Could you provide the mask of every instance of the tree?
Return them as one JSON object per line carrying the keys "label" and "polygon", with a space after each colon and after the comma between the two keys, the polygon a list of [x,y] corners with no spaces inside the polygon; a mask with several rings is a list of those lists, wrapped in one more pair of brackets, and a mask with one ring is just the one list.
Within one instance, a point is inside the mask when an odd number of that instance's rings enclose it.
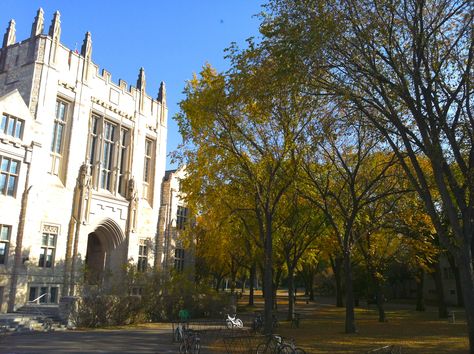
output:
{"label": "tree", "polygon": [[[472,2],[467,0],[409,0],[401,1],[381,0],[359,1],[273,0],[263,28],[267,43],[292,56],[299,65],[296,70],[302,70],[313,78],[315,94],[320,94],[322,85],[327,93],[342,96],[349,100],[381,134],[397,156],[413,186],[422,200],[443,246],[453,255],[459,268],[469,329],[470,349],[474,353],[474,282],[473,259],[474,203],[474,161],[473,72],[474,46]],[[435,182],[435,193],[439,194],[441,203],[437,203],[428,184],[431,174]],[[430,170],[423,170],[418,158],[422,154],[430,163]],[[449,220],[450,233],[442,226],[445,218]],[[320,67],[326,68],[326,75],[320,75]]]}
{"label": "tree", "polygon": [[342,255],[343,259],[346,303],[346,318],[345,329],[346,333],[355,333],[356,329],[354,309],[355,301],[353,285],[351,255],[359,234],[357,234],[357,223],[363,212],[368,206],[382,199],[399,192],[393,184],[387,183],[387,179],[392,180],[392,168],[394,164],[394,154],[388,155],[383,153],[383,146],[378,138],[357,120],[351,121],[348,125],[347,121],[339,118],[347,113],[341,105],[315,124],[321,125],[321,130],[316,129],[310,129],[308,139],[313,142],[314,150],[309,150],[305,156],[303,167],[307,176],[306,197],[319,209],[324,213],[333,230],[337,246],[337,253]]}
{"label": "tree", "polygon": [[296,143],[309,118],[300,107],[308,107],[305,101],[311,98],[300,94],[301,90],[291,83],[287,75],[265,51],[255,50],[251,44],[249,49],[242,52],[232,51],[230,55],[232,62],[232,70],[227,74],[218,74],[208,65],[201,72],[199,78],[195,77],[186,85],[185,92],[186,98],[180,103],[181,111],[176,117],[184,142],[180,154],[187,167],[189,184],[186,192],[192,198],[198,198],[210,188],[217,190],[222,185],[231,184],[238,187],[248,198],[257,224],[259,240],[263,247],[265,310],[265,331],[271,333],[271,316],[273,300],[273,219],[280,205],[281,198],[292,182],[295,176],[298,157],[295,152]]}
{"label": "tree", "polygon": [[[324,266],[324,262],[321,256],[320,245],[315,245],[315,246],[307,250],[299,265],[297,270],[299,278],[301,278],[304,284],[305,290],[305,294],[310,302],[315,300],[314,287],[315,276],[322,266]],[[322,240],[319,240],[318,244],[320,244]]]}
{"label": "tree", "polygon": [[[357,247],[364,261],[367,272],[370,277],[377,306],[379,313],[379,322],[386,322],[386,316],[384,308],[384,297],[383,288],[386,278],[386,274],[389,267],[398,256],[403,241],[400,236],[389,228],[389,224],[391,220],[391,215],[400,195],[396,195],[391,198],[382,198],[366,206],[365,210],[363,210],[355,228],[357,236]],[[396,178],[386,182],[397,184]],[[368,300],[372,293],[367,293]]]}
{"label": "tree", "polygon": [[[425,311],[423,300],[423,286],[425,273],[434,273],[439,262],[440,248],[435,229],[429,216],[424,209],[423,203],[416,192],[405,194],[396,209],[392,221],[391,229],[399,235],[403,236],[404,242],[404,256],[400,257],[402,262],[409,266],[414,276],[417,283],[417,311]],[[447,313],[444,300],[443,289],[441,289],[440,279],[435,279],[437,290],[440,294],[438,304],[440,317],[446,317]],[[434,274],[435,277],[439,275]]]}
{"label": "tree", "polygon": [[302,259],[308,252],[311,248],[315,247],[317,240],[324,231],[325,226],[325,220],[324,215],[320,212],[312,210],[311,206],[306,199],[298,193],[297,188],[293,187],[286,192],[283,198],[284,207],[281,208],[280,218],[282,218],[281,226],[277,230],[276,251],[282,255],[285,263],[288,274],[288,320],[293,320],[295,312],[295,281],[294,277],[297,268]]}

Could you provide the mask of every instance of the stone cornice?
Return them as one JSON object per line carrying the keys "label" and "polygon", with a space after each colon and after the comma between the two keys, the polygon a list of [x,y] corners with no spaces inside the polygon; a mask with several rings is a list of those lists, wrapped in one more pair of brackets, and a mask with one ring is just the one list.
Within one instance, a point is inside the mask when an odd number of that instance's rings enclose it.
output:
{"label": "stone cornice", "polygon": [[95,97],[91,97],[91,101],[117,114],[122,117],[130,120],[134,120],[134,119],[133,115],[127,113],[119,109],[113,105],[106,102],[102,100]]}

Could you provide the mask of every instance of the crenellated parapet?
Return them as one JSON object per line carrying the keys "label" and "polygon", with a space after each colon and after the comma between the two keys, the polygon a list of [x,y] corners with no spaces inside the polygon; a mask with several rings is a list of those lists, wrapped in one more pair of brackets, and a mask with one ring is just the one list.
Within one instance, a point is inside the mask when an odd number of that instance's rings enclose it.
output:
{"label": "crenellated parapet", "polygon": [[[16,24],[14,20],[10,21],[4,36],[3,45],[0,51],[0,75],[6,74],[6,84],[13,84],[28,71],[41,72],[34,67],[45,64],[54,69],[59,76],[57,81],[60,88],[65,90],[66,96],[70,92],[71,97],[79,92],[86,92],[78,87],[86,86],[94,91],[94,99],[105,102],[101,107],[106,106],[108,110],[123,112],[119,116],[126,117],[140,115],[148,118],[146,125],[156,129],[161,125],[166,125],[166,117],[167,113],[165,84],[161,82],[156,99],[146,93],[147,82],[144,67],[139,69],[136,86],[128,85],[126,81],[119,79],[118,83],[112,82],[112,74],[105,69],[99,70],[99,66],[92,61],[92,36],[90,32],[85,33],[80,51],[68,48],[61,43],[61,16],[59,11],[54,12],[47,34],[43,33],[45,25],[44,11],[39,8],[32,24],[30,38],[20,42],[16,42]],[[30,88],[18,88],[21,94],[27,102],[35,99],[35,92],[40,89],[34,86]],[[31,109],[34,116],[36,110],[32,101]],[[147,122],[151,117],[154,122]]]}

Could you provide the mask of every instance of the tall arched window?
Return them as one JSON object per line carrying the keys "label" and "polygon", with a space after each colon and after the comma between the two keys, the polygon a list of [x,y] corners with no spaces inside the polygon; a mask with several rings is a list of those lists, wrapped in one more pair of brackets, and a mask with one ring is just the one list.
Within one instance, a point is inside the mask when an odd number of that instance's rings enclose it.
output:
{"label": "tall arched window", "polygon": [[127,181],[129,177],[130,130],[125,126],[96,114],[92,114],[91,119],[89,133],[88,156],[94,185],[96,189],[100,189],[107,190],[114,194],[119,194],[125,197],[126,191]]}
{"label": "tall arched window", "polygon": [[71,113],[70,104],[63,100],[58,98],[56,101],[54,122],[51,143],[51,173],[58,176],[64,181],[65,171],[65,154],[67,150],[66,147],[66,137]]}

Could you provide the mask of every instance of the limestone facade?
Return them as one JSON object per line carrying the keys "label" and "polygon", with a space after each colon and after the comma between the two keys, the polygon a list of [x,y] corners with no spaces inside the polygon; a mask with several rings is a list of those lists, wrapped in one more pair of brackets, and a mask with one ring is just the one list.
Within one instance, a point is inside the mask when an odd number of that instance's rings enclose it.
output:
{"label": "limestone facade", "polygon": [[194,242],[188,242],[185,232],[188,228],[192,226],[193,220],[185,201],[183,192],[181,190],[181,180],[186,177],[185,167],[181,167],[175,170],[166,170],[161,186],[161,205],[159,215],[157,244],[156,254],[159,255],[155,260],[155,268],[163,270],[167,272],[173,271],[188,271],[192,273],[194,269]]}
{"label": "limestone facade", "polygon": [[136,86],[129,86],[123,80],[113,83],[109,72],[100,69],[92,60],[92,41],[90,32],[86,34],[80,51],[69,49],[60,42],[61,31],[60,14],[55,12],[47,34],[44,33],[44,14],[40,8],[33,23],[30,37],[20,42],[16,41],[14,20],[8,24],[0,54],[0,312],[13,311],[27,302],[39,298],[39,303],[57,303],[61,296],[75,295],[81,283],[106,285],[109,277],[119,273],[126,262],[135,264],[140,271],[145,271],[154,264],[158,219],[161,201],[161,183],[165,174],[167,123],[166,93],[163,82],[155,99],[146,94],[146,81],[144,69],[140,69]]}

